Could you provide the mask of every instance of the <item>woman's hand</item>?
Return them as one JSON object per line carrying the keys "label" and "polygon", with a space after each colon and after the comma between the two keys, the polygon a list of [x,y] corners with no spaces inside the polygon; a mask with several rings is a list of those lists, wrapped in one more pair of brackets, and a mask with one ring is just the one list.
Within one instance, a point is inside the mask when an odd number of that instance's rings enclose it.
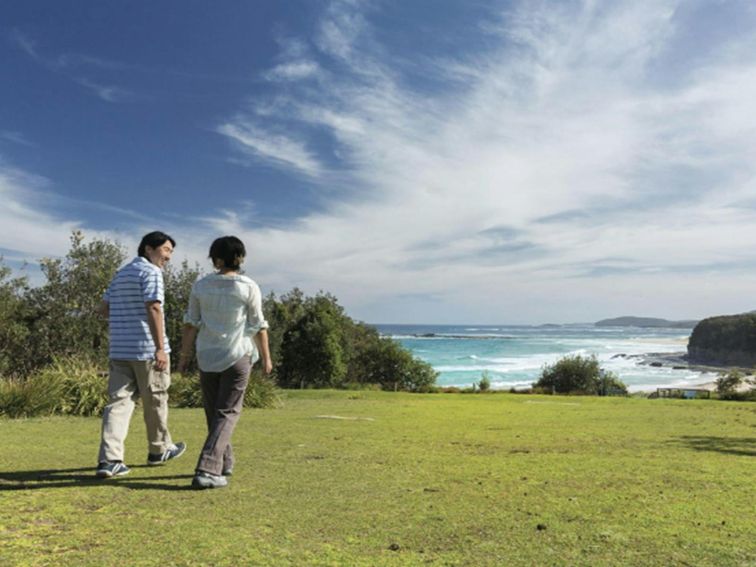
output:
{"label": "woman's hand", "polygon": [[262,369],[265,375],[270,375],[273,367],[270,358],[264,358],[262,362]]}

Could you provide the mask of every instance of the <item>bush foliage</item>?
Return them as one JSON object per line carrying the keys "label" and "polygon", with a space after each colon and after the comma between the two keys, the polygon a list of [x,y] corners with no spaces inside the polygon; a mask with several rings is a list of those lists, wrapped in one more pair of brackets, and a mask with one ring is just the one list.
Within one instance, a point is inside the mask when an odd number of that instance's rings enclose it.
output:
{"label": "bush foliage", "polygon": [[[198,408],[203,406],[202,395],[198,373],[188,373],[184,374],[176,373],[171,376],[170,403],[178,407]],[[244,407],[257,408],[266,408],[279,407],[282,403],[280,392],[274,381],[257,373],[252,373],[244,398]]]}
{"label": "bush foliage", "polygon": [[545,366],[538,381],[534,384],[534,388],[545,393],[577,394],[592,395],[623,395],[627,393],[627,387],[612,372],[605,372],[600,368],[599,363],[595,355],[588,357],[577,355],[564,357],[552,365]]}
{"label": "bush foliage", "polygon": [[25,378],[16,378],[0,380],[0,413],[10,417],[29,417],[59,414],[86,416],[100,415],[107,402],[107,381],[92,358],[81,356],[55,358],[52,363]]}
{"label": "bush foliage", "polygon": [[[719,399],[725,400],[752,401],[756,400],[756,382],[753,378],[749,379],[740,371],[735,369],[721,374],[716,380],[717,392]],[[741,388],[744,384],[748,384],[746,388]]]}
{"label": "bush foliage", "polygon": [[394,340],[382,337],[374,328],[351,319],[331,294],[320,293],[313,297],[305,297],[301,290],[294,289],[277,300],[273,294],[267,297],[264,305],[266,316],[271,326],[270,342],[273,359],[276,363],[275,374],[280,385],[289,388],[353,388],[357,386],[376,385],[383,389],[422,392],[429,391],[435,382],[437,374],[430,365],[418,359]]}

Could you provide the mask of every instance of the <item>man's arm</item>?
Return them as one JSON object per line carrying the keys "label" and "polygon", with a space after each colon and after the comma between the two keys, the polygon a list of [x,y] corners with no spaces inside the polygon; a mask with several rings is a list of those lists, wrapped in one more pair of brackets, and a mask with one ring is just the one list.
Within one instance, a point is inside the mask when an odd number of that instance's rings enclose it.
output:
{"label": "man's arm", "polygon": [[156,347],[155,356],[155,370],[162,371],[168,368],[168,359],[164,343],[164,327],[162,311],[162,304],[158,301],[145,302],[146,307],[148,323],[153,340]]}
{"label": "man's arm", "polygon": [[183,327],[181,346],[182,346],[178,367],[179,372],[183,373],[187,368],[193,352],[193,347],[198,332],[198,328],[186,322]]}
{"label": "man's arm", "polygon": [[254,335],[254,340],[261,356],[262,367],[265,374],[268,375],[272,372],[272,364],[269,347],[268,334],[266,329],[261,329],[258,333]]}

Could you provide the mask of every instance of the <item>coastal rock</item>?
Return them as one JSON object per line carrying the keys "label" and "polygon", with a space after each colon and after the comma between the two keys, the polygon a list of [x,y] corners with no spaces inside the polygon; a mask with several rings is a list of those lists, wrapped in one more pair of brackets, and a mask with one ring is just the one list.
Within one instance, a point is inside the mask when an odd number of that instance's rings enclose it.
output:
{"label": "coastal rock", "polygon": [[695,327],[691,335],[688,346],[688,357],[691,362],[699,363],[747,367],[751,367],[756,364],[756,314],[752,313],[737,315],[712,317],[703,320]]}

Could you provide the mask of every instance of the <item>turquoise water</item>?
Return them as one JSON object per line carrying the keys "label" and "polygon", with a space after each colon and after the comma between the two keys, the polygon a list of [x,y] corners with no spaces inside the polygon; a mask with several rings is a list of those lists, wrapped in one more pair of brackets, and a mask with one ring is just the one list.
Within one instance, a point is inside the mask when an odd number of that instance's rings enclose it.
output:
{"label": "turquoise water", "polygon": [[644,329],[632,327],[596,327],[592,324],[550,326],[483,326],[375,325],[383,335],[393,337],[412,351],[414,355],[430,363],[440,374],[437,383],[443,386],[470,386],[481,378],[483,371],[487,372],[494,388],[502,389],[529,387],[538,377],[543,366],[554,362],[568,354],[596,355],[602,367],[616,373],[631,391],[651,390],[661,386],[690,386],[714,380],[714,375],[668,367],[658,368],[642,365],[631,355],[683,352],[690,331],[685,329]]}

